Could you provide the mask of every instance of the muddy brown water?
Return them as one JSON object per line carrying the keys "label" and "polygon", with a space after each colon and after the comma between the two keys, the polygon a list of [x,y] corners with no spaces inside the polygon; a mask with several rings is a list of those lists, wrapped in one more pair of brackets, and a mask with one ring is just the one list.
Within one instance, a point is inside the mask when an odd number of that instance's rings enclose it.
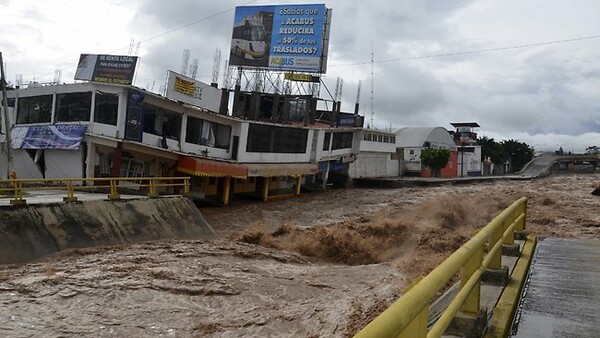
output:
{"label": "muddy brown water", "polygon": [[406,284],[416,276],[427,273],[502,209],[521,196],[529,197],[528,229],[542,236],[597,239],[600,235],[600,197],[590,194],[600,182],[600,174],[554,176],[538,180],[482,182],[469,185],[390,189],[341,189],[303,195],[297,198],[267,202],[237,201],[227,208],[203,208],[202,213],[218,234],[218,239],[204,241],[167,241],[65,251],[35,263],[0,266],[0,335],[8,337],[102,336],[247,337],[349,337],[398,297]]}

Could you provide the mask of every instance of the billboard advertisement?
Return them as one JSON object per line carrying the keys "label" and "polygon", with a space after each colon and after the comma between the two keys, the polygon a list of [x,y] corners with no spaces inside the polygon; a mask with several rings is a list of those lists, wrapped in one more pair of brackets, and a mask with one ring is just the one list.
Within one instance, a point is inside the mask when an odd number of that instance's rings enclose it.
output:
{"label": "billboard advertisement", "polygon": [[81,54],[78,64],[74,79],[77,80],[84,80],[96,82],[115,84],[128,85],[132,84],[138,57],[132,56],[110,55]]}
{"label": "billboard advertisement", "polygon": [[315,72],[325,72],[330,15],[324,4],[307,5],[244,6],[236,7],[230,55],[230,66],[265,68],[273,70],[281,70]]}
{"label": "billboard advertisement", "polygon": [[188,77],[179,74],[169,70],[166,97],[173,100],[178,101],[192,105],[214,112],[219,112],[222,91],[209,85]]}

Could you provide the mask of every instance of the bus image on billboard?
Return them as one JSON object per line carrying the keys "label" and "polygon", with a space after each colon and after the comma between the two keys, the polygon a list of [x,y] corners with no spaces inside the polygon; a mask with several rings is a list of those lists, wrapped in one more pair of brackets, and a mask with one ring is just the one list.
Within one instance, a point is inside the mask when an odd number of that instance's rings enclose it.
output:
{"label": "bus image on billboard", "polygon": [[264,57],[267,50],[266,34],[262,22],[252,19],[245,19],[243,22],[236,25],[233,30],[231,53],[235,56],[251,60],[260,59]]}

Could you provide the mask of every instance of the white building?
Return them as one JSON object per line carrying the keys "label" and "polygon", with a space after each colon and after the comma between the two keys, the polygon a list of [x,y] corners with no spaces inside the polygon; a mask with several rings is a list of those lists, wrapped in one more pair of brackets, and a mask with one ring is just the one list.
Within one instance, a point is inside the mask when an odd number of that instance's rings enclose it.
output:
{"label": "white building", "polygon": [[[195,196],[202,198],[213,196],[228,204],[230,193],[250,193],[266,199],[272,194],[299,193],[301,184],[315,182],[318,178],[325,179],[336,170],[348,174],[348,165],[358,151],[359,128],[350,127],[338,128],[325,124],[311,125],[250,120],[215,113],[130,86],[90,83],[82,83],[22,88],[8,91],[12,165],[19,178],[69,178],[124,177],[133,181],[140,177],[168,177],[192,175],[192,189]],[[8,168],[6,150],[0,153],[0,168]],[[6,142],[6,131],[3,125],[0,142]],[[0,169],[0,177],[6,178],[9,171]]]}
{"label": "white building", "polygon": [[456,164],[454,160],[456,155],[456,146],[449,132],[444,127],[406,127],[396,131],[397,136],[396,140],[396,144],[402,157],[401,174],[408,176],[423,176],[423,168],[420,158],[422,149],[427,148],[445,148],[451,150],[453,154],[449,163],[446,168],[446,170],[442,169],[442,176],[456,176]]}
{"label": "white building", "polygon": [[387,132],[371,129],[362,129],[359,134],[360,142],[359,151],[354,162],[350,163],[349,175],[354,178],[371,177],[387,177],[398,176],[399,163],[396,154],[396,134],[391,132]]}

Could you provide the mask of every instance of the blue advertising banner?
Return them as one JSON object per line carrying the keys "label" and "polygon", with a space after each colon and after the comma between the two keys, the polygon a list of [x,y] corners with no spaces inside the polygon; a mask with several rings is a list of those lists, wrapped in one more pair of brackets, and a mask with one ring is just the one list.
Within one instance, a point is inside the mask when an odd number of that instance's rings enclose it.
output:
{"label": "blue advertising banner", "polygon": [[77,124],[66,124],[64,125],[51,125],[29,126],[24,126],[14,127],[11,131],[13,149],[55,149],[76,150],[80,147],[82,138],[83,138],[87,129],[87,125]]}
{"label": "blue advertising banner", "polygon": [[325,68],[321,63],[325,60],[325,50],[324,41],[327,10],[324,4],[306,5],[247,6],[236,7],[230,57],[230,65],[235,66],[256,67],[277,70],[320,72]]}
{"label": "blue advertising banner", "polygon": [[125,132],[125,139],[133,141],[142,142],[143,136],[143,121],[145,109],[144,98],[145,97],[144,93],[136,90],[131,90],[128,101],[127,110]]}

